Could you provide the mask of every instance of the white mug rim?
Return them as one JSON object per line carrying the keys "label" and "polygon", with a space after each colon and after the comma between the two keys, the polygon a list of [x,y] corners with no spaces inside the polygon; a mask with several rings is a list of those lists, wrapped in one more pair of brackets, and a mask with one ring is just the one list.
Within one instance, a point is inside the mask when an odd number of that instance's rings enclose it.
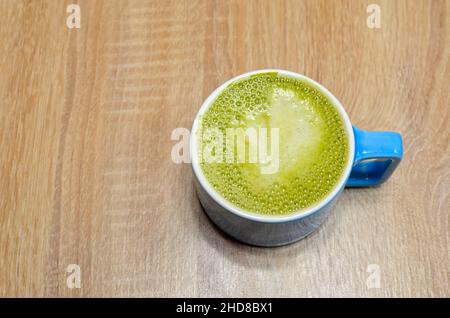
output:
{"label": "white mug rim", "polygon": [[[277,223],[288,222],[298,220],[308,216],[320,210],[334,199],[339,192],[345,185],[350,174],[353,163],[355,149],[353,128],[347,113],[341,103],[333,94],[320,84],[307,76],[294,72],[278,69],[263,69],[248,72],[241,74],[230,79],[218,87],[206,98],[195,117],[191,131],[190,140],[190,156],[192,168],[198,181],[203,188],[212,198],[217,203],[227,211],[240,217],[254,221],[266,223]],[[338,111],[343,119],[349,140],[349,158],[339,181],[330,193],[320,201],[307,209],[294,212],[284,215],[275,216],[259,214],[243,210],[229,202],[218,193],[210,184],[204,175],[199,162],[197,152],[197,138],[195,138],[199,123],[199,119],[212,104],[219,95],[227,87],[232,83],[256,74],[261,74],[263,73],[277,73],[280,75],[294,78],[302,80],[306,82],[323,93]]]}

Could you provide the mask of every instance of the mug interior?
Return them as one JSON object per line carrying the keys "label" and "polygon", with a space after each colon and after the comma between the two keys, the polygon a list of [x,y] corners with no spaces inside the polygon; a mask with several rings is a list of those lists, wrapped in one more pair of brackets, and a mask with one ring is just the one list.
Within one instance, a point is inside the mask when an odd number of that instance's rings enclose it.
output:
{"label": "mug interior", "polygon": [[[227,210],[241,217],[255,221],[269,223],[276,223],[293,221],[307,216],[319,210],[330,202],[344,186],[350,174],[353,163],[354,153],[354,136],[352,126],[348,116],[342,105],[335,96],[319,83],[303,75],[289,71],[274,69],[266,69],[264,70],[258,70],[242,74],[231,79],[226,82],[213,91],[203,103],[194,120],[191,131],[190,142],[190,157],[193,170],[200,184],[211,197],[221,206]],[[263,73],[278,73],[278,75],[299,79],[306,82],[324,94],[339,113],[343,119],[348,138],[349,146],[349,154],[348,161],[340,178],[331,192],[320,201],[314,205],[304,209],[284,215],[277,216],[260,214],[243,210],[227,201],[210,185],[202,170],[198,159],[197,148],[197,140],[196,136],[201,117],[208,109],[219,95],[233,82],[247,78],[254,75]]]}

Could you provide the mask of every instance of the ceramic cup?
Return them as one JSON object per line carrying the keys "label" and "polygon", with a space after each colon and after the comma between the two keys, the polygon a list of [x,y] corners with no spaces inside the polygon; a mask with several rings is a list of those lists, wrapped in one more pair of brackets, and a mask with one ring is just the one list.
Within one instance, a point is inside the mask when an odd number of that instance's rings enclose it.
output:
{"label": "ceramic cup", "polygon": [[[199,199],[207,215],[222,230],[239,241],[256,246],[279,246],[295,242],[305,237],[317,229],[329,214],[333,205],[340,196],[345,187],[367,187],[379,185],[388,179],[402,158],[402,139],[400,134],[395,132],[365,131],[353,126],[341,103],[323,86],[311,79],[303,75],[288,71],[272,69],[255,71],[243,74],[231,79],[216,89],[205,101],[197,114],[192,127],[190,141],[190,153],[196,188]],[[200,124],[200,118],[225,88],[233,82],[258,74],[267,72],[276,72],[281,75],[303,80],[323,93],[341,114],[349,140],[349,158],[342,175],[332,191],[318,203],[308,209],[282,216],[268,216],[245,211],[229,203],[210,185],[201,168],[197,152],[198,148],[196,134]]]}

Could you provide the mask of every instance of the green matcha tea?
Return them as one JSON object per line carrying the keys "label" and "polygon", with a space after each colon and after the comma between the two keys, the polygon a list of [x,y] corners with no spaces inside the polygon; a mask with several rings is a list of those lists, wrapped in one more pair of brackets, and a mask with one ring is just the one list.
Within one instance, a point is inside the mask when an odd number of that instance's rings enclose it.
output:
{"label": "green matcha tea", "polygon": [[[202,171],[210,184],[226,201],[239,208],[249,212],[267,215],[285,215],[303,210],[319,202],[330,193],[341,178],[349,158],[349,142],[342,117],[326,96],[305,81],[284,76],[274,73],[262,73],[232,83],[219,95],[209,108],[200,118],[200,128],[196,138],[199,142],[198,154]],[[254,127],[259,141],[265,141],[268,154],[276,154],[269,160],[276,163],[275,169],[268,172],[263,169],[269,163],[250,160],[250,138],[244,138],[246,153],[241,157],[236,153],[238,142],[227,143],[235,137],[228,133],[234,129],[242,131]],[[228,154],[227,158],[222,160],[204,161],[204,149],[209,149],[213,155]],[[222,133],[225,138],[215,139],[204,132],[212,131]],[[277,147],[274,146],[273,139],[278,141]],[[267,129],[266,135],[261,128]],[[258,142],[259,150],[263,149]]]}

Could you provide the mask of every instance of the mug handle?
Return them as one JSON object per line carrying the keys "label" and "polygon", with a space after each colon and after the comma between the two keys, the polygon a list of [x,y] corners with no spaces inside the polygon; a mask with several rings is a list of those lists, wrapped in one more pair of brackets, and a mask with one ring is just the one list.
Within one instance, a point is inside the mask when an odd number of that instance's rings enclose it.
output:
{"label": "mug handle", "polygon": [[363,187],[376,186],[386,181],[391,175],[401,160],[403,155],[402,138],[400,134],[395,132],[371,131],[365,131],[353,126],[355,141],[355,154],[353,166],[348,180],[345,187]]}

